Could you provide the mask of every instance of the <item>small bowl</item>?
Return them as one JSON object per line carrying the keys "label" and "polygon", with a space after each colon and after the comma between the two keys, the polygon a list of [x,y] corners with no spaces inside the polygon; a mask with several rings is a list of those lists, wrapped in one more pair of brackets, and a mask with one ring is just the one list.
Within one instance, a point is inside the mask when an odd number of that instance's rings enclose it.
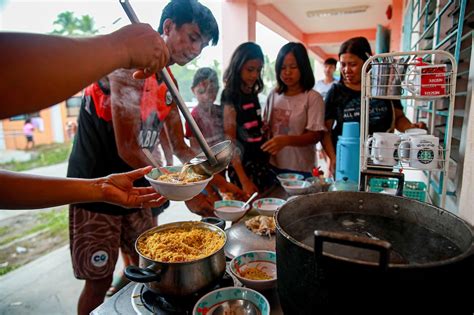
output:
{"label": "small bowl", "polygon": [[287,193],[291,195],[299,195],[309,193],[310,189],[312,186],[309,182],[300,180],[295,180],[297,181],[289,181],[282,184],[282,186]]}
{"label": "small bowl", "polygon": [[[277,279],[277,273],[276,256],[275,252],[269,251],[251,251],[242,254],[232,259],[229,266],[230,272],[243,284],[247,287],[257,290],[267,290],[276,287]],[[263,271],[269,275],[272,278],[268,280],[254,280],[246,278],[241,274],[248,268],[252,268],[253,266]]]}
{"label": "small bowl", "polygon": [[323,180],[318,177],[309,177],[304,180],[311,184],[311,187],[310,192],[312,193],[321,192],[322,190],[322,186],[321,181]]}
{"label": "small bowl", "polygon": [[[160,170],[154,167],[151,172],[145,175],[145,178],[148,180],[155,190],[168,200],[179,201],[184,201],[189,200],[200,193],[206,186],[213,177],[212,176],[206,179],[201,181],[183,184],[184,183],[173,183],[156,180],[164,173]],[[183,166],[168,166],[163,168],[172,173],[180,172],[182,167]]]}
{"label": "small bowl", "polygon": [[304,176],[300,174],[296,173],[282,173],[278,175],[277,174],[277,178],[280,182],[282,185],[284,182],[298,180],[303,180],[304,178]]}
{"label": "small bowl", "polygon": [[[195,315],[204,315],[213,313],[216,308],[224,302],[239,299],[250,301],[256,306],[262,315],[270,315],[270,305],[267,299],[260,293],[249,288],[237,287],[225,287],[227,288],[218,289],[210,292],[198,300],[194,307],[192,314]],[[237,314],[245,314],[243,309],[242,312]]]}
{"label": "small bowl", "polygon": [[253,208],[254,208],[262,215],[269,216],[273,216],[273,215],[286,201],[282,199],[274,198],[263,198],[257,200],[252,203]]}
{"label": "small bowl", "polygon": [[220,218],[227,221],[235,221],[243,216],[248,209],[249,209],[250,205],[247,205],[244,210],[242,207],[246,202],[235,200],[224,200],[220,201],[215,201],[214,205],[215,210],[214,211],[215,215]]}

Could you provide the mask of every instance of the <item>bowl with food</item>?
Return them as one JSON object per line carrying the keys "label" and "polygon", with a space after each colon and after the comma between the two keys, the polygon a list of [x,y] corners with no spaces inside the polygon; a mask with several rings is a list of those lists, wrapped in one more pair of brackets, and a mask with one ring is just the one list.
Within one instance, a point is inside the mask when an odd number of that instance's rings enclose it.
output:
{"label": "bowl with food", "polygon": [[212,291],[200,298],[195,305],[192,314],[194,315],[227,314],[251,314],[270,315],[270,305],[267,299],[260,293],[252,289],[241,287],[227,287]]}
{"label": "bowl with food", "polygon": [[145,177],[156,191],[169,200],[178,201],[185,201],[191,199],[202,191],[213,177],[214,176],[209,177],[195,173],[189,168],[185,169],[181,176],[181,172],[184,166],[165,166],[167,167],[155,168],[149,173]]}
{"label": "bowl with food", "polygon": [[305,179],[304,178],[304,176],[300,174],[296,173],[282,173],[278,175],[277,174],[277,178],[280,182],[282,184],[288,181],[301,180]]}
{"label": "bowl with food", "polygon": [[251,251],[242,254],[232,259],[229,266],[230,272],[243,284],[247,287],[256,290],[267,290],[276,287],[277,276],[276,254],[272,251]]}
{"label": "bowl with food", "polygon": [[241,208],[244,206],[245,202],[240,201],[236,200],[222,200],[214,202],[214,208],[215,208],[214,212],[216,216],[224,220],[229,221],[235,221],[243,216],[250,207],[249,203],[245,208]]}
{"label": "bowl with food", "polygon": [[273,215],[286,201],[282,199],[276,198],[263,198],[257,200],[253,202],[252,206],[262,215],[269,216],[273,216]]}
{"label": "bowl with food", "polygon": [[309,193],[312,186],[309,182],[301,180],[296,180],[294,181],[288,181],[282,184],[282,186],[286,192],[290,195],[300,195]]}

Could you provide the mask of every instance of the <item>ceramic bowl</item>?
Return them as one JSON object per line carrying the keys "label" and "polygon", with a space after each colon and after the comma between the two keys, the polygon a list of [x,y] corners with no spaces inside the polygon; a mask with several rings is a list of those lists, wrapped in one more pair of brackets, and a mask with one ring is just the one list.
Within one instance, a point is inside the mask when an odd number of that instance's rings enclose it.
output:
{"label": "ceramic bowl", "polygon": [[[144,176],[156,191],[169,200],[178,201],[184,201],[189,200],[200,193],[206,186],[212,178],[212,176],[204,180],[196,182],[188,183],[173,183],[157,180],[163,173],[160,169],[154,168],[151,172]],[[168,166],[162,168],[171,173],[175,173],[181,171],[182,166]]]}
{"label": "ceramic bowl", "polygon": [[253,208],[254,208],[262,215],[269,216],[273,216],[273,215],[286,201],[282,199],[274,198],[263,198],[257,200],[252,203]]}
{"label": "ceramic bowl", "polygon": [[305,194],[310,192],[312,186],[309,182],[300,180],[297,180],[293,181],[289,181],[282,184],[282,186],[286,192],[290,195],[298,195]]}
{"label": "ceramic bowl", "polygon": [[[257,290],[266,290],[274,288],[277,282],[277,273],[276,256],[275,252],[269,251],[251,251],[242,254],[232,259],[229,266],[230,272],[243,284],[247,287]],[[247,268],[257,268],[263,271],[272,278],[268,280],[254,280],[246,278],[243,275]]]}
{"label": "ceramic bowl", "polygon": [[277,178],[280,182],[282,185],[284,182],[298,180],[303,180],[304,178],[304,176],[300,174],[296,173],[283,173],[278,175],[277,174]]}
{"label": "ceramic bowl", "polygon": [[[268,300],[260,293],[248,288],[232,287],[225,288],[214,290],[200,298],[195,305],[193,311],[192,315],[202,315],[211,314],[222,304],[227,301],[239,299],[246,300],[254,304],[258,309],[262,315],[270,315],[270,306]],[[245,310],[241,309],[237,309],[231,314],[246,314]]]}
{"label": "ceramic bowl", "polygon": [[250,206],[249,203],[243,210],[242,207],[246,202],[235,200],[224,200],[220,201],[215,201],[214,205],[215,210],[214,211],[215,215],[220,218],[227,221],[235,221],[243,216]]}

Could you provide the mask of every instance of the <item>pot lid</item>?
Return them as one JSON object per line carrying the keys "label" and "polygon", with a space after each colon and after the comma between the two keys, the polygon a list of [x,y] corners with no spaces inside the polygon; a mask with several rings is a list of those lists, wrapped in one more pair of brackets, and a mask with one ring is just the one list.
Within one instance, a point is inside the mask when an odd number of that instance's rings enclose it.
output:
{"label": "pot lid", "polygon": [[225,253],[228,258],[233,258],[241,254],[249,251],[258,250],[262,250],[275,251],[275,235],[267,236],[261,236],[256,234],[251,231],[246,227],[244,222],[239,222],[231,227],[225,231],[227,235],[227,241],[225,247]]}

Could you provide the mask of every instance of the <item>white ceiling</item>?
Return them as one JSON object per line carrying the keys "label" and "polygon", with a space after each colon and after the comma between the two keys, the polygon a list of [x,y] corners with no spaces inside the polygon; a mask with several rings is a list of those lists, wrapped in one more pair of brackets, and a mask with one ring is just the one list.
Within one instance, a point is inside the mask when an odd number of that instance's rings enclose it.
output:
{"label": "white ceiling", "polygon": [[[317,0],[310,1],[306,0],[255,0],[258,11],[259,6],[271,5],[294,24],[303,34],[308,34],[344,31],[348,30],[351,31],[367,29],[375,29],[378,24],[386,26],[389,22],[385,13],[389,4],[391,4],[392,0],[354,0],[350,1],[344,0],[331,0],[327,1]],[[355,7],[357,6],[369,6],[365,12],[332,16],[312,17],[308,17],[307,12],[315,10],[323,10]],[[277,21],[270,21],[267,17],[261,18],[262,23],[290,40],[295,40],[287,30],[281,28]],[[332,43],[320,43],[318,46],[324,50],[327,54],[337,54],[340,45]],[[371,42],[372,46],[375,43]]]}

